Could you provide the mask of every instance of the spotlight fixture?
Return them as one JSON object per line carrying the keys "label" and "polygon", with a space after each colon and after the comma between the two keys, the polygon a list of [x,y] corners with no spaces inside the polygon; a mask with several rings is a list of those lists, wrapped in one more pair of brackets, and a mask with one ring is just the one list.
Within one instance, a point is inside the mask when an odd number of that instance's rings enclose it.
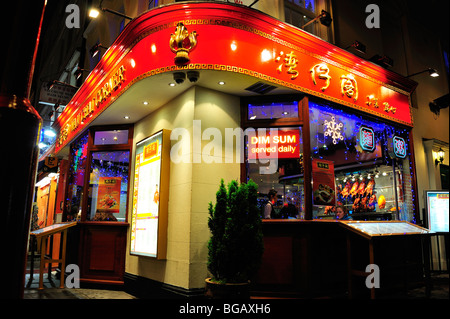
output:
{"label": "spotlight fixture", "polygon": [[354,43],[346,48],[346,50],[352,47],[357,51],[363,54],[367,53],[366,52],[366,46],[360,42],[359,41],[355,41]]}
{"label": "spotlight fixture", "polygon": [[332,19],[330,14],[324,10],[322,10],[320,14],[315,18],[307,23],[300,28],[305,29],[305,27],[313,23],[318,20],[319,20],[321,24],[328,27],[331,25]]}
{"label": "spotlight fixture", "polygon": [[48,82],[47,86],[48,84],[48,90],[50,90],[55,87],[56,84],[70,87],[77,89],[79,88],[77,87],[76,87],[67,83],[55,80],[54,80],[50,82]]}
{"label": "spotlight fixture", "polygon": [[435,166],[439,165],[437,164],[442,164],[444,160],[444,156],[445,154],[443,150],[441,149],[443,148],[439,148],[438,152],[436,153]]}
{"label": "spotlight fixture", "polygon": [[98,43],[96,44],[91,48],[89,52],[90,52],[91,57],[93,58],[99,53],[100,49],[100,48],[107,49],[108,49],[108,48],[104,46],[103,47],[101,43]]}
{"label": "spotlight fixture", "polygon": [[414,73],[410,75],[407,75],[407,77],[411,77],[416,75],[428,72],[429,74],[429,76],[434,77],[438,77],[439,75],[439,74],[436,69],[431,68],[427,68],[429,69],[426,69],[422,71]]}
{"label": "spotlight fixture", "polygon": [[94,18],[94,19],[98,17],[100,13],[100,11],[99,10],[113,14],[121,17],[127,19],[131,20],[134,19],[122,13],[102,7],[102,4],[103,0],[101,0],[98,8],[94,7],[90,9],[89,13],[89,17]]}
{"label": "spotlight fixture", "polygon": [[98,9],[96,8],[91,8],[89,12],[89,17],[94,18],[94,19],[97,18],[100,13]]}
{"label": "spotlight fixture", "polygon": [[386,68],[393,67],[394,62],[393,59],[385,55],[383,57],[377,54],[368,60],[381,66]]}
{"label": "spotlight fixture", "polygon": [[83,71],[88,71],[88,70],[80,68],[81,67],[77,67],[77,69],[74,73],[75,78],[78,80],[82,75]]}
{"label": "spotlight fixture", "polygon": [[251,7],[258,2],[260,1],[258,0],[254,0],[248,7],[250,8]]}

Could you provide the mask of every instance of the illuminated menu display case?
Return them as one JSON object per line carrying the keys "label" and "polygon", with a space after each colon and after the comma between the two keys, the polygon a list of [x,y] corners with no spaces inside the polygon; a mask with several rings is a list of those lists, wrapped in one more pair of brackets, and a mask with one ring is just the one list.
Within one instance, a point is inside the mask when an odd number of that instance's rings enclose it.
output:
{"label": "illuminated menu display case", "polygon": [[383,236],[406,235],[428,234],[433,233],[429,230],[421,227],[411,223],[404,221],[340,221],[345,227],[367,238]]}
{"label": "illuminated menu display case", "polygon": [[130,254],[165,259],[166,255],[167,239],[167,221],[169,173],[170,131],[162,130],[136,144],[133,199],[131,222],[131,237]]}

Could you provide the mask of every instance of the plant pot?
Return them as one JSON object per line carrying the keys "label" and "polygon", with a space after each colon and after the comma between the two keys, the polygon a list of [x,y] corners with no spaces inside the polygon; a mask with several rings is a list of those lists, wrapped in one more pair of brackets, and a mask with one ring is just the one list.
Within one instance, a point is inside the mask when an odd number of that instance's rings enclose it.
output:
{"label": "plant pot", "polygon": [[210,299],[250,299],[250,282],[242,283],[226,283],[224,284],[211,281],[211,278],[205,279],[206,287],[205,296]]}

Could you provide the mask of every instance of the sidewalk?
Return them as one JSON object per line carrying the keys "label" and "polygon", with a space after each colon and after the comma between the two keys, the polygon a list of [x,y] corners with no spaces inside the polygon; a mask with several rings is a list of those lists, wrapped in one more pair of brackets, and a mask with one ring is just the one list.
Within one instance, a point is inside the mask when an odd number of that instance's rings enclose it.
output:
{"label": "sidewalk", "polygon": [[[43,291],[38,289],[39,283],[39,273],[34,274],[32,283],[30,287],[24,289],[24,299],[136,299],[135,297],[123,291],[119,290],[94,289],[78,288],[59,288],[60,280],[56,278],[56,272],[52,272],[51,280],[45,272],[43,281],[44,287]],[[25,284],[27,284],[29,279],[30,274],[27,274]]]}
{"label": "sidewalk", "polygon": [[[28,288],[25,288],[24,299],[138,299],[134,296],[124,291],[120,290],[95,289],[81,288],[64,288],[62,289],[58,288],[60,282],[55,276],[55,271],[49,280],[45,272],[44,275],[44,290],[38,290],[39,274],[34,274],[32,285]],[[449,274],[432,274],[432,284],[430,298],[432,300],[449,300]],[[409,289],[406,294],[403,292],[394,293],[387,296],[384,296],[380,299],[419,300],[426,300],[425,286],[416,288]],[[259,297],[255,299],[272,299],[268,296],[263,298]],[[26,283],[28,282],[29,274],[26,278]]]}

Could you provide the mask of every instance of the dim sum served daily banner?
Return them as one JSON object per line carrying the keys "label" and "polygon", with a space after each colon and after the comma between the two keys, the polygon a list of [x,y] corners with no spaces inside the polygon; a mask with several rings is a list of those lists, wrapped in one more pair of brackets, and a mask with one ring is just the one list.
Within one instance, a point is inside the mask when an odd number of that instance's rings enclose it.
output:
{"label": "dim sum served daily banner", "polygon": [[156,257],[157,253],[158,237],[159,196],[160,191],[161,161],[162,131],[136,144],[135,172],[134,181],[133,208],[132,214],[131,245],[131,253],[133,254]]}

